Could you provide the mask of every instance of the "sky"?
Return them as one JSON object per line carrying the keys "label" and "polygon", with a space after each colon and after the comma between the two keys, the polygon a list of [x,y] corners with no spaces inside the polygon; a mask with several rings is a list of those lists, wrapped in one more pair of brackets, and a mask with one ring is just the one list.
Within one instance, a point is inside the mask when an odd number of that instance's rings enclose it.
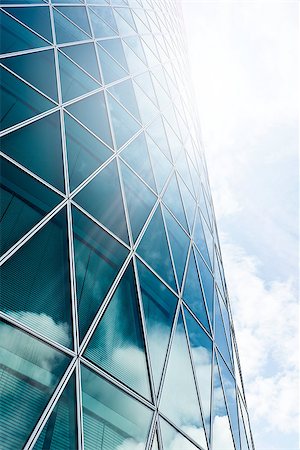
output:
{"label": "sky", "polygon": [[299,119],[298,115],[299,95],[299,1],[244,0],[228,1],[182,0],[193,83],[199,111],[202,133],[221,244],[222,254],[233,314],[250,417],[256,450],[299,450],[299,375],[298,371],[299,353],[299,314],[297,293],[298,263],[298,177]]}

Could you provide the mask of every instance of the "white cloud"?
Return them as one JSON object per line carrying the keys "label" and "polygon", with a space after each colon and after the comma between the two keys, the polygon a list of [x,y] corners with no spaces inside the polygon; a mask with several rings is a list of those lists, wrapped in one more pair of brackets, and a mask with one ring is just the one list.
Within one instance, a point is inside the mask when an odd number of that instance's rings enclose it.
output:
{"label": "white cloud", "polygon": [[228,416],[215,416],[213,424],[213,446],[214,450],[234,450],[234,447],[231,434]]}

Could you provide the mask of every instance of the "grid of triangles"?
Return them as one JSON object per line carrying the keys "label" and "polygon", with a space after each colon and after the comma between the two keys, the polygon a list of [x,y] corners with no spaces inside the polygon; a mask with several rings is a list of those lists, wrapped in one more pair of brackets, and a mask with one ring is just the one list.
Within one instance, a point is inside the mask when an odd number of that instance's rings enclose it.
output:
{"label": "grid of triangles", "polygon": [[251,450],[253,446],[205,164],[202,153],[188,80],[183,68],[187,66],[180,12],[172,0],[9,0],[1,0],[1,78],[1,215],[0,388],[1,400],[0,433],[1,449],[64,449],[107,450],[176,449]]}

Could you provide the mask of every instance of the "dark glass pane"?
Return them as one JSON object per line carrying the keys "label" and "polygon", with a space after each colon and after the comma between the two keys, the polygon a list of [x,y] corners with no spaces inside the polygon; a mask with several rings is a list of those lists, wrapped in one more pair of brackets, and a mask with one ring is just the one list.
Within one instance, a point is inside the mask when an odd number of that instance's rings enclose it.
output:
{"label": "dark glass pane", "polygon": [[40,435],[34,447],[34,450],[72,450],[77,448],[77,428],[76,405],[76,396],[75,375],[73,374],[67,384],[55,406]]}
{"label": "dark glass pane", "polygon": [[234,445],[230,427],[229,420],[224,398],[224,395],[220,379],[219,372],[216,359],[214,361],[213,377],[214,383],[213,391],[212,422],[213,444],[213,450],[224,450],[226,447],[226,450],[236,450]]}
{"label": "dark glass pane", "polygon": [[152,411],[145,407],[139,402],[90,370],[82,366],[81,376],[82,377],[83,426],[85,450],[123,449],[145,448],[152,415]]}
{"label": "dark glass pane", "polygon": [[201,217],[199,211],[197,211],[196,214],[194,234],[194,241],[205,260],[210,267],[211,267],[211,263],[208,252],[207,247],[206,241],[204,235],[204,234]]}
{"label": "dark glass pane", "polygon": [[180,287],[181,286],[183,274],[184,272],[186,261],[190,240],[183,230],[167,210],[168,209],[164,208],[164,215],[169,238],[176,271],[177,275],[177,279]]}
{"label": "dark glass pane", "polygon": [[135,278],[131,264],[123,276],[89,343],[84,355],[99,366],[103,368],[124,383],[147,398],[151,398],[149,386],[149,381],[142,328],[137,295]]}
{"label": "dark glass pane", "polygon": [[52,41],[52,35],[50,18],[49,7],[43,7],[35,6],[28,8],[21,7],[9,8],[5,8],[9,13],[18,19],[33,30],[50,41]]}
{"label": "dark glass pane", "polygon": [[72,99],[80,96],[96,89],[101,86],[97,83],[70,60],[61,53],[58,54],[59,58],[60,74],[62,94],[63,101],[68,101]]}
{"label": "dark glass pane", "polygon": [[95,78],[100,81],[100,76],[99,71],[94,44],[92,43],[85,43],[87,44],[74,45],[66,47],[62,47],[61,50],[74,61],[86,71]]}
{"label": "dark glass pane", "polygon": [[56,38],[58,45],[63,43],[80,41],[89,39],[89,36],[86,34],[75,25],[73,24],[66,18],[56,10],[54,8],[53,13],[54,21],[56,33]]}
{"label": "dark glass pane", "polygon": [[97,49],[102,70],[102,72],[103,78],[106,83],[110,83],[118,80],[128,76],[128,73],[115,61],[110,57],[110,55],[99,46],[97,46]]}
{"label": "dark glass pane", "polygon": [[214,283],[213,278],[209,270],[205,264],[203,260],[197,251],[195,252],[201,278],[207,306],[210,319],[211,323],[213,323],[213,302],[214,288],[213,290]]}
{"label": "dark glass pane", "polygon": [[126,70],[128,70],[127,64],[122,44],[121,39],[117,38],[115,39],[108,39],[100,41],[99,43],[116,61]]}
{"label": "dark glass pane", "polygon": [[178,449],[191,450],[197,450],[198,448],[182,435],[173,427],[160,417],[160,425],[162,436],[163,450],[174,450]]}
{"label": "dark glass pane", "polygon": [[58,7],[57,9],[63,14],[67,17],[79,27],[83,30],[88,34],[90,34],[90,28],[86,11],[86,8],[82,6],[82,7],[76,6],[78,7],[68,7],[62,6],[64,7]]}
{"label": "dark glass pane", "polygon": [[1,158],[0,166],[1,174],[0,203],[1,207],[0,232],[1,237],[0,242],[0,255],[4,253],[35,225],[55,206],[62,200],[57,194],[50,190],[3,158]]}
{"label": "dark glass pane", "polygon": [[1,310],[18,321],[65,346],[72,347],[72,328],[70,282],[66,216],[64,209],[52,219],[38,232],[4,263],[1,269]]}
{"label": "dark glass pane", "polygon": [[138,260],[138,271],[144,311],[149,349],[155,385],[157,392],[159,387],[163,366],[165,359],[177,302],[177,297],[151,272]]}
{"label": "dark glass pane", "polygon": [[124,209],[116,161],[114,160],[106,167],[75,196],[75,201],[79,204],[114,233],[128,243],[128,238],[126,222]]}
{"label": "dark glass pane", "polygon": [[32,430],[47,404],[54,390],[67,367],[70,360],[67,356],[16,328],[0,321],[0,386],[1,398],[0,431],[1,449],[6,450],[19,449],[23,448]]}
{"label": "dark glass pane", "polygon": [[153,194],[124,163],[121,163],[121,168],[123,179],[126,199],[131,225],[132,232],[134,240],[136,240],[155,203],[157,198]]}
{"label": "dark glass pane", "polygon": [[67,114],[65,114],[64,119],[65,124],[66,142],[69,168],[70,188],[72,190],[74,189],[95,170],[103,164],[112,154],[112,153],[107,147]]}
{"label": "dark glass pane", "polygon": [[[56,101],[57,101],[57,90],[54,55],[53,50],[45,50],[47,51],[36,52],[24,55],[1,59],[1,62],[7,67],[50,97]],[[29,8],[21,8],[25,10]],[[35,70],[32,70],[33,66]]]}
{"label": "dark glass pane", "polygon": [[120,269],[128,253],[128,250],[75,208],[74,207],[73,213],[74,248],[75,258],[76,281],[80,336],[83,337]]}
{"label": "dark glass pane", "polygon": [[119,103],[114,100],[112,96],[108,95],[108,103],[113,127],[117,146],[119,148],[133,136],[140,128],[140,124],[119,105]]}
{"label": "dark glass pane", "polygon": [[228,365],[232,368],[232,363],[230,355],[229,350],[228,344],[225,332],[222,316],[221,312],[218,298],[216,292],[215,297],[215,309],[214,307],[215,315],[214,331],[216,343],[220,352],[221,352]]}
{"label": "dark glass pane", "polygon": [[148,184],[150,186],[155,190],[155,184],[151,164],[144,133],[142,133],[135,139],[122,151],[121,156]]}
{"label": "dark glass pane", "polygon": [[108,89],[111,93],[136,119],[140,121],[140,116],[136,98],[134,88],[133,90],[133,85],[131,80],[127,80],[117,84]]}
{"label": "dark glass pane", "polygon": [[184,211],[180,194],[175,174],[174,174],[171,179],[165,192],[163,196],[163,201],[173,213],[179,221],[184,228],[187,229],[187,224]]}
{"label": "dark glass pane", "polygon": [[201,445],[207,449],[204,427],[203,426],[195,383],[187,343],[184,327],[181,314],[180,313],[172,344],[166,373],[163,388],[159,409],[163,413],[169,418],[180,428],[190,435]]}
{"label": "dark glass pane", "polygon": [[232,375],[221,357],[218,354],[218,360],[220,371],[220,375],[222,379],[225,393],[225,398],[226,398],[229,415],[229,419],[231,424],[236,450],[240,450],[239,424],[238,419],[237,401],[236,392],[236,387],[234,379]]}
{"label": "dark glass pane", "polygon": [[4,69],[0,67],[0,84],[1,92],[1,122],[0,129],[2,130],[32,117],[35,115],[43,112],[54,107],[54,103],[51,102]]}
{"label": "dark glass pane", "polygon": [[[101,19],[99,16],[99,14],[95,14],[91,9],[90,12],[90,17],[94,34],[95,38],[99,38],[112,37],[117,33]],[[108,9],[110,8],[105,8]]]}
{"label": "dark glass pane", "polygon": [[184,286],[183,297],[187,304],[207,330],[210,332],[210,328],[209,325],[203,297],[197,270],[194,255],[192,250],[189,259],[189,263],[188,267]]}
{"label": "dark glass pane", "polygon": [[153,140],[146,135],[147,139],[148,148],[151,160],[152,160],[153,169],[159,193],[162,190],[172,169],[171,163],[168,160],[160,150]]}
{"label": "dark glass pane", "polygon": [[211,396],[211,386],[212,364],[212,341],[206,334],[189,312],[185,308],[185,316],[188,333],[195,369],[201,400],[203,416],[208,436],[210,431]]}
{"label": "dark glass pane", "polygon": [[168,245],[165,233],[164,225],[160,208],[158,207],[153,216],[138,247],[137,251],[148,264],[172,287],[176,290],[174,277]]}
{"label": "dark glass pane", "polygon": [[1,25],[0,38],[0,51],[2,54],[35,48],[47,46],[47,42],[40,38],[7,15],[4,12],[0,11],[0,19]]}
{"label": "dark glass pane", "polygon": [[101,139],[107,144],[112,147],[112,143],[109,124],[108,122],[107,111],[104,96],[102,91],[86,98],[67,107],[68,111],[72,114],[85,125]]}
{"label": "dark glass pane", "polygon": [[60,119],[58,112],[43,118],[0,138],[1,146],[1,150],[12,158],[17,161],[36,174],[50,183],[63,192],[64,188],[63,165],[62,146],[60,128]]}

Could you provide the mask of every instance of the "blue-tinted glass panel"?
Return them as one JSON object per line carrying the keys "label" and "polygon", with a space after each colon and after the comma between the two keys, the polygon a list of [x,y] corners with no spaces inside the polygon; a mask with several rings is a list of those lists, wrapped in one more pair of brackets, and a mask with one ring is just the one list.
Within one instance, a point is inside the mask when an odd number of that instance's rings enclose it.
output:
{"label": "blue-tinted glass panel", "polygon": [[138,269],[139,279],[146,325],[147,337],[149,347],[151,362],[156,390],[158,391],[163,367],[165,359],[177,302],[177,297],[151,272],[138,260]]}
{"label": "blue-tinted glass panel", "polygon": [[121,39],[117,38],[115,39],[108,39],[100,41],[99,43],[116,61],[126,70],[128,70],[128,68],[123,48]]}
{"label": "blue-tinted glass panel", "polygon": [[140,116],[136,98],[135,92],[133,88],[132,80],[127,80],[117,84],[108,89],[111,93],[136,119],[140,121]]}
{"label": "blue-tinted glass panel", "polygon": [[52,35],[50,18],[49,7],[34,6],[34,7],[27,8],[23,7],[7,8],[6,9],[9,13],[18,19],[33,30],[51,42],[52,40]]}
{"label": "blue-tinted glass panel", "polygon": [[0,138],[1,146],[1,150],[15,160],[63,192],[64,188],[63,163],[62,146],[60,127],[60,117],[58,112],[57,112],[32,123]]}
{"label": "blue-tinted glass panel", "polygon": [[132,36],[124,37],[123,40],[145,64],[147,64],[147,60],[146,60],[145,56],[141,42],[140,37],[137,35]]}
{"label": "blue-tinted glass panel", "polygon": [[128,242],[128,236],[124,209],[121,190],[116,161],[114,160],[106,167],[75,196],[75,201],[114,233],[126,242]]}
{"label": "blue-tinted glass panel", "polygon": [[113,12],[113,9],[109,7],[95,6],[93,6],[92,9],[97,15],[99,17],[114,30],[117,30],[117,28]]}
{"label": "blue-tinted glass panel", "polygon": [[113,127],[117,146],[119,149],[126,142],[139,130],[141,125],[129,114],[125,110],[111,95],[108,95],[108,104],[110,112]]}
{"label": "blue-tinted glass panel", "polygon": [[214,283],[213,278],[209,270],[205,264],[203,260],[197,251],[195,252],[200,274],[200,275],[205,296],[209,315],[211,323],[213,323],[213,304],[214,288],[213,290]]}
{"label": "blue-tinted glass panel", "polygon": [[160,117],[154,121],[147,129],[147,132],[153,140],[159,147],[167,157],[170,161],[171,159],[170,152],[162,120]]}
{"label": "blue-tinted glass panel", "polygon": [[191,450],[197,450],[198,448],[191,442],[167,422],[161,418],[160,421],[160,427],[161,429],[163,446],[164,450],[174,450],[178,449]]}
{"label": "blue-tinted glass panel", "polygon": [[102,140],[107,144],[112,147],[112,142],[105,101],[104,96],[102,91],[86,98],[67,107],[67,110],[72,114],[93,132]]}
{"label": "blue-tinted glass panel", "polygon": [[147,398],[151,398],[149,384],[149,380],[145,352],[145,348],[138,302],[135,279],[132,266],[130,265],[123,276],[89,343],[84,355],[99,366],[107,371],[127,385]]}
{"label": "blue-tinted glass panel", "polygon": [[79,27],[83,30],[88,34],[90,35],[91,32],[85,7],[68,7],[65,6],[61,7],[56,8],[63,14],[67,17]]}
{"label": "blue-tinted glass panel", "polygon": [[[47,51],[36,52],[24,55],[22,55],[1,59],[1,62],[7,67],[54,100],[57,101],[57,89],[55,67],[54,54],[53,50],[45,50]],[[29,8],[21,8],[25,10]],[[33,66],[35,70],[32,70]]]}
{"label": "blue-tinted glass panel", "polygon": [[68,382],[44,427],[34,447],[34,450],[70,450],[78,448],[77,445],[77,428],[76,405],[76,396],[75,375],[73,374]]}
{"label": "blue-tinted glass panel", "polygon": [[106,449],[123,449],[145,448],[147,438],[150,426],[152,412],[136,400],[90,370],[82,366],[81,374],[82,380],[83,424],[84,440],[85,450]]}
{"label": "blue-tinted glass panel", "polygon": [[18,79],[13,75],[4,69],[0,67],[0,76],[1,100],[2,120],[1,118],[0,130],[2,130],[30,118],[51,108],[55,105],[30,87]]}
{"label": "blue-tinted glass panel", "polygon": [[0,368],[1,372],[0,383],[1,399],[0,432],[1,447],[3,450],[22,449],[25,444],[64,372],[70,360],[67,356],[16,328],[1,321],[0,326]]}
{"label": "blue-tinted glass panel", "polygon": [[148,147],[149,152],[152,163],[155,178],[157,187],[159,192],[161,192],[170,174],[172,169],[172,165],[160,150],[153,140],[146,135]]}
{"label": "blue-tinted glass panel", "polygon": [[121,267],[129,251],[74,207],[73,214],[74,248],[78,310],[80,335],[82,339],[88,328]]}
{"label": "blue-tinted glass panel", "polygon": [[196,203],[192,195],[189,190],[179,176],[178,178],[182,199],[188,222],[190,233],[192,233],[193,226],[194,222],[195,211]]}
{"label": "blue-tinted glass panel", "polygon": [[116,33],[113,29],[104,22],[99,16],[99,14],[95,14],[91,9],[90,11],[90,17],[95,38],[105,38],[112,37],[117,34]]}
{"label": "blue-tinted glass panel", "polygon": [[168,245],[165,233],[164,225],[160,208],[158,207],[153,216],[139,245],[137,251],[148,264],[172,287],[176,290],[174,277]]}
{"label": "blue-tinted glass panel", "polygon": [[67,114],[64,117],[66,139],[66,143],[68,158],[69,170],[70,188],[72,191],[76,187],[93,172],[105,162],[113,153],[99,140],[90,133],[81,125]]}
{"label": "blue-tinted glass panel", "polygon": [[128,73],[113,59],[111,57],[108,53],[99,46],[97,44],[97,49],[102,70],[102,72],[103,78],[106,83],[110,83],[118,80],[128,76]]}
{"label": "blue-tinted glass panel", "polygon": [[66,346],[72,347],[72,328],[70,282],[66,215],[64,210],[55,216],[39,231],[15,253],[7,260],[1,268],[1,310],[10,316],[45,336]]}
{"label": "blue-tinted glass panel", "polygon": [[90,37],[85,33],[56,10],[53,10],[53,14],[56,33],[56,39],[58,44],[61,44],[71,42],[69,43],[90,39]]}
{"label": "blue-tinted glass panel", "polygon": [[125,192],[126,201],[130,219],[132,233],[135,241],[141,230],[157,199],[155,196],[146,186],[124,163],[121,163],[121,169]]}
{"label": "blue-tinted glass panel", "polygon": [[216,343],[218,347],[219,350],[229,366],[232,368],[232,363],[230,355],[229,350],[228,344],[225,332],[222,316],[219,303],[217,292],[216,291],[215,298],[215,309],[214,307],[215,315],[214,331]]}
{"label": "blue-tinted glass panel", "polygon": [[163,196],[163,200],[164,202],[176,217],[184,228],[187,229],[187,224],[184,211],[180,194],[175,174],[174,174],[171,179],[165,192]]}
{"label": "blue-tinted glass panel", "polygon": [[46,215],[53,208],[63,199],[61,197],[1,157],[0,168],[1,175],[0,200],[1,215],[0,224],[0,254],[2,255]]}
{"label": "blue-tinted glass panel", "polygon": [[93,43],[85,43],[87,44],[74,45],[66,47],[62,47],[61,50],[62,51],[80,66],[87,72],[95,78],[100,81],[100,75],[96,55],[95,48]]}
{"label": "blue-tinted glass panel", "polygon": [[205,260],[210,267],[211,267],[211,263],[208,252],[202,224],[201,216],[199,212],[197,210],[196,215],[195,223],[194,236],[194,241]]}

